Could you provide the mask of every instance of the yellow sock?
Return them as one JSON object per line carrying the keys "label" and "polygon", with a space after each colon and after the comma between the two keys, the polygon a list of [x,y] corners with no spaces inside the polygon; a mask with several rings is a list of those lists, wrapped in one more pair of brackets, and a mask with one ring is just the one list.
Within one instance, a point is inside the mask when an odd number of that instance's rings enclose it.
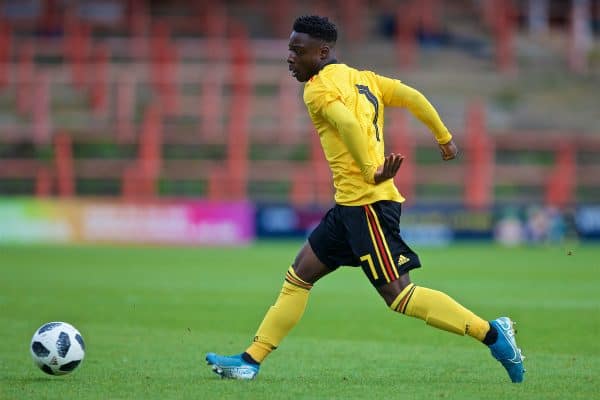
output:
{"label": "yellow sock", "polygon": [[274,305],[270,307],[257,331],[253,342],[246,351],[254,360],[260,363],[278,346],[283,339],[297,323],[303,315],[307,302],[310,289],[312,285],[302,280],[294,271],[291,266],[288,271],[280,294]]}
{"label": "yellow sock", "polygon": [[489,329],[489,323],[461,305],[444,293],[434,290],[409,284],[398,296],[391,305],[392,310],[424,320],[427,324],[443,330],[462,335],[466,334],[482,342]]}

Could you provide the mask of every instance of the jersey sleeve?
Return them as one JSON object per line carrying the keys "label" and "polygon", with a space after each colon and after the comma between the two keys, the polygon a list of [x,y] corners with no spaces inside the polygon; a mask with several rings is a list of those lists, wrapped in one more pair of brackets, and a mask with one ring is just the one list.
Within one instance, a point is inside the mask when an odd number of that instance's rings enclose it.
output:
{"label": "jersey sleeve", "polygon": [[394,104],[395,96],[395,92],[398,85],[402,85],[400,80],[390,78],[372,73],[371,73],[373,78],[376,82],[381,94],[384,105],[389,106],[399,106],[396,104]]}
{"label": "jersey sleeve", "polygon": [[324,107],[336,100],[342,100],[341,94],[332,88],[328,88],[321,84],[312,84],[308,83],[305,87],[303,99],[308,110],[312,113],[317,114],[321,113]]}
{"label": "jersey sleeve", "polygon": [[368,183],[375,184],[374,177],[377,167],[372,160],[369,159],[367,151],[368,146],[367,137],[362,131],[359,123],[356,118],[348,108],[340,101],[332,101],[324,106],[322,110],[322,116],[339,132],[341,139],[359,168],[364,179]]}
{"label": "jersey sleeve", "polygon": [[382,98],[385,105],[406,108],[432,132],[438,143],[443,144],[448,143],[452,138],[452,136],[444,124],[433,106],[422,93],[415,89],[402,83],[400,80],[392,79],[384,76],[376,75],[379,88],[382,94]]}

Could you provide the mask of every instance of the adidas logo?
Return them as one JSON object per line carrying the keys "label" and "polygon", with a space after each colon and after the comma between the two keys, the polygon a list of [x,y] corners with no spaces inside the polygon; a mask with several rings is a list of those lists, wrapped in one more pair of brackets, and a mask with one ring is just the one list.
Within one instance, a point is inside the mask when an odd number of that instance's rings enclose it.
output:
{"label": "adidas logo", "polygon": [[400,255],[398,259],[398,266],[400,266],[410,261],[411,260],[403,255]]}

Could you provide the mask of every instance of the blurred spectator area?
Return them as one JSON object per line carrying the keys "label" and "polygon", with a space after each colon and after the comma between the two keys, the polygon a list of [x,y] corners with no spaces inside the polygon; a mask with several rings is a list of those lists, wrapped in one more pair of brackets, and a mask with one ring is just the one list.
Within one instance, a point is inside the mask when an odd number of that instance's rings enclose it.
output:
{"label": "blurred spectator area", "polygon": [[420,90],[434,103],[461,148],[461,158],[449,163],[441,163],[434,141],[421,124],[402,110],[387,111],[387,147],[407,156],[396,183],[411,202],[457,201],[477,208],[499,202],[540,202],[561,206],[600,201],[600,97],[599,0],[450,1],[427,0],[256,1],[0,0],[0,195],[77,196],[120,196],[128,198],[197,197],[327,205],[332,199],[330,175],[315,134],[302,104],[302,86],[291,77],[286,66],[287,40],[295,16],[312,13],[330,15],[340,29],[338,56],[343,62],[393,76]]}

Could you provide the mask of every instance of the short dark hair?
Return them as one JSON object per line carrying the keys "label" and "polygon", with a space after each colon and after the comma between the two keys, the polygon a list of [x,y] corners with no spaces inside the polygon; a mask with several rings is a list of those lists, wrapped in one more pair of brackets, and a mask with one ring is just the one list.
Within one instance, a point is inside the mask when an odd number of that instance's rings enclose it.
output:
{"label": "short dark hair", "polygon": [[293,30],[300,33],[305,33],[314,38],[322,39],[327,42],[336,42],[337,38],[337,28],[328,18],[314,15],[300,16],[294,21]]}

